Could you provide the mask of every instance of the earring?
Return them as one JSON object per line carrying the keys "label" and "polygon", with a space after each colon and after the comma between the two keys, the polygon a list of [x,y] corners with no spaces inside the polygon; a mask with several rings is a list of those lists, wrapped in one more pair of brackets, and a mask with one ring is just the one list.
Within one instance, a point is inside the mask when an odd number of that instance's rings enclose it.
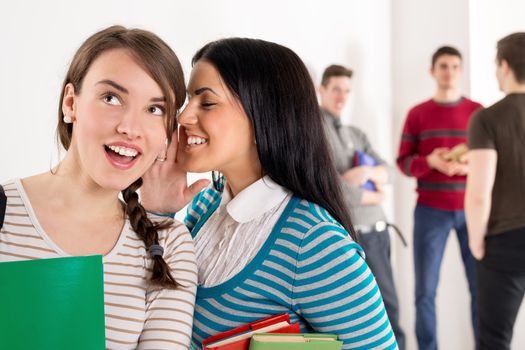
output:
{"label": "earring", "polygon": [[63,119],[64,123],[69,124],[73,122],[72,117],[66,114],[63,117]]}
{"label": "earring", "polygon": [[224,188],[225,177],[218,171],[212,171],[212,180],[213,186],[216,191],[223,192]]}

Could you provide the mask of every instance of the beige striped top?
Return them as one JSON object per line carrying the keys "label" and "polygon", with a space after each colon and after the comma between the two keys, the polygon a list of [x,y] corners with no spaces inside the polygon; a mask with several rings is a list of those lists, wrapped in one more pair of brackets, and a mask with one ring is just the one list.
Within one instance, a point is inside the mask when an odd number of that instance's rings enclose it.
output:
{"label": "beige striped top", "polygon": [[[176,222],[171,229],[159,231],[160,244],[165,248],[164,257],[171,269],[172,274],[179,286],[176,290],[161,289],[148,283],[152,262],[148,256],[143,242],[131,228],[128,220],[114,248],[103,257],[104,273],[104,291],[106,338],[106,348],[111,349],[189,349],[196,292],[197,276],[194,248],[190,234],[183,224]],[[20,180],[16,179],[3,185],[7,198],[7,207],[4,225],[0,232],[0,262],[69,256],[53,242],[40,226]]]}

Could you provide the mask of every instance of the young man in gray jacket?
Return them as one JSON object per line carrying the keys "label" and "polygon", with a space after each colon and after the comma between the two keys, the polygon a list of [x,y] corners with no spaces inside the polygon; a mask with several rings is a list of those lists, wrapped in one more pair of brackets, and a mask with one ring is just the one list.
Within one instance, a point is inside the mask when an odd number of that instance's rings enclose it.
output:
{"label": "young man in gray jacket", "polygon": [[383,297],[386,309],[400,350],[405,350],[405,335],[399,324],[399,309],[397,295],[393,279],[390,258],[390,240],[386,218],[381,205],[384,200],[383,186],[393,177],[393,170],[373,149],[365,133],[357,128],[352,126],[341,125],[341,112],[346,104],[351,87],[352,70],[338,65],[331,65],[325,69],[319,90],[325,131],[332,150],[332,155],[342,182],[343,193],[351,213],[351,218],[358,235],[361,245],[365,251],[367,262],[375,276]]}

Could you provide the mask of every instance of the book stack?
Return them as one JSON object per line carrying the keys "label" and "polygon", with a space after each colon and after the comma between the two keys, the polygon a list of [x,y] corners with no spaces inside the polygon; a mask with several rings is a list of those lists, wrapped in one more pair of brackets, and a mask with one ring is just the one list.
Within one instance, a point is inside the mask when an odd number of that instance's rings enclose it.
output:
{"label": "book stack", "polygon": [[213,336],[205,340],[202,344],[202,350],[282,350],[309,349],[332,350],[340,350],[342,346],[342,342],[337,340],[337,336],[328,334],[300,334],[300,327],[299,323],[290,323],[289,314],[285,313],[253,322]]}
{"label": "book stack", "polygon": [[300,333],[300,327],[298,323],[290,324],[289,314],[279,314],[281,315],[272,316],[253,322],[213,336],[205,340],[202,344],[203,350],[247,350],[249,349],[251,337],[255,334],[260,333]]}

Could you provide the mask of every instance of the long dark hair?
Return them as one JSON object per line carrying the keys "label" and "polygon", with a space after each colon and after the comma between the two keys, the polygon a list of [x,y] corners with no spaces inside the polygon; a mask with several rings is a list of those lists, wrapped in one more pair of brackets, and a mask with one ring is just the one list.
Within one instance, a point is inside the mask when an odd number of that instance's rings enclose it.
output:
{"label": "long dark hair", "polygon": [[337,172],[333,163],[323,128],[322,119],[313,83],[304,63],[292,50],[277,44],[261,40],[241,38],[229,38],[208,43],[195,54],[192,60],[193,65],[201,59],[209,62],[214,66],[229,89],[240,101],[254,128],[258,154],[264,174],[299,197],[319,205],[324,208],[356,239],[348,210],[343,199]]}
{"label": "long dark hair", "polygon": [[[151,77],[160,87],[166,99],[166,137],[170,140],[172,134],[177,127],[176,114],[185,101],[186,95],[183,72],[179,61],[176,55],[169,46],[156,35],[148,31],[137,29],[130,29],[120,26],[111,26],[92,35],[78,49],[70,65],[62,86],[62,92],[59,103],[58,114],[57,136],[64,149],[69,149],[73,131],[73,124],[64,122],[62,108],[65,86],[70,83],[74,86],[77,96],[81,92],[83,80],[92,64],[102,53],[114,49],[126,49],[133,55],[137,63],[149,73]],[[126,203],[125,210],[133,229],[145,244],[147,251],[153,245],[159,245],[158,230],[165,229],[171,226],[168,222],[154,223],[148,218],[145,210],[140,203],[136,190],[143,184],[140,177],[122,192],[123,198]],[[176,283],[170,272],[169,267],[162,257],[163,256],[155,255],[151,257],[154,261],[150,282],[171,288],[176,287]]]}

